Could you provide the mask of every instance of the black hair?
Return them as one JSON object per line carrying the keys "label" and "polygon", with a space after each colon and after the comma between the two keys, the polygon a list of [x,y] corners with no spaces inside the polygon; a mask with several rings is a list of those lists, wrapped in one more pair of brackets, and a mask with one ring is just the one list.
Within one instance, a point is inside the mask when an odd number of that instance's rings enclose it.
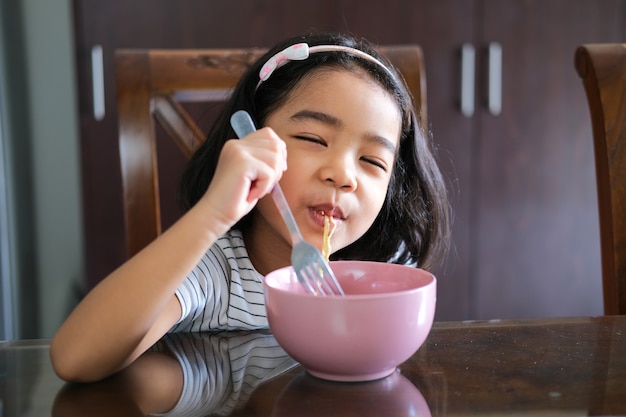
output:
{"label": "black hair", "polygon": [[[179,196],[184,211],[194,205],[204,194],[214,174],[221,149],[227,140],[236,137],[230,126],[230,117],[236,110],[245,110],[250,113],[258,126],[262,126],[270,114],[282,106],[302,80],[313,72],[322,68],[364,72],[379,83],[396,101],[402,116],[401,137],[385,201],[380,212],[372,225],[360,239],[332,254],[331,260],[348,259],[414,264],[427,269],[433,269],[442,263],[449,247],[450,229],[449,205],[445,183],[435,158],[432,142],[420,125],[412,97],[401,76],[385,58],[378,54],[373,46],[366,41],[339,34],[309,34],[286,40],[275,46],[247,69],[208,135],[207,139],[193,155],[182,177]],[[269,78],[259,85],[259,71],[267,60],[287,47],[305,41],[309,46],[322,45],[342,45],[361,50],[380,60],[393,74],[375,63],[344,52],[316,52],[303,60],[293,61],[275,70]],[[234,228],[244,229],[250,225],[251,212],[236,224]]]}

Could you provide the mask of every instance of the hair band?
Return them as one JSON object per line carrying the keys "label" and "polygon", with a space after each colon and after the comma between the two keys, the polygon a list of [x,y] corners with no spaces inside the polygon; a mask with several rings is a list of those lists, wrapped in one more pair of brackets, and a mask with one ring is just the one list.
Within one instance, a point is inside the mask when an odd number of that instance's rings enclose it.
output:
{"label": "hair band", "polygon": [[353,55],[370,62],[374,63],[382,68],[393,78],[395,77],[391,70],[379,60],[366,52],[350,47],[339,45],[318,45],[310,47],[307,43],[299,43],[290,46],[279,52],[270,58],[262,67],[259,73],[259,82],[257,85],[257,89],[260,84],[268,79],[274,71],[289,62],[295,60],[303,60],[309,57],[310,53],[325,52],[344,52]]}

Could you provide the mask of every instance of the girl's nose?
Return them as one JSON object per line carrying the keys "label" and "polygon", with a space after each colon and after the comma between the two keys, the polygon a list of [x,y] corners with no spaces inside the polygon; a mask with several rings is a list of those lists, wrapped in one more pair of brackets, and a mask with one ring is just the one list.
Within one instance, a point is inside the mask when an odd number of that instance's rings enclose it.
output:
{"label": "girl's nose", "polygon": [[352,162],[346,157],[335,157],[327,161],[326,165],[322,168],[320,173],[322,180],[344,191],[355,191],[357,187],[356,168]]}

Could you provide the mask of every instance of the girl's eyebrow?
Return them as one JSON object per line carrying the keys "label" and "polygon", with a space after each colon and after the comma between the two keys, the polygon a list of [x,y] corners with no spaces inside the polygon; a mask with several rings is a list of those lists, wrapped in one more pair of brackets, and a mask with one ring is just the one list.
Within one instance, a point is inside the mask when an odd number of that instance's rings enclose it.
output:
{"label": "girl's eyebrow", "polygon": [[[302,120],[310,120],[317,121],[335,128],[340,128],[344,126],[344,123],[339,119],[327,113],[310,110],[301,110],[291,116],[290,119],[295,121]],[[373,134],[368,134],[364,137],[369,141],[381,145],[392,153],[395,153],[396,147],[392,141],[379,135]]]}
{"label": "girl's eyebrow", "polygon": [[343,127],[343,122],[337,118],[333,116],[326,113],[310,110],[301,110],[290,117],[290,119],[295,120],[314,120],[333,127],[339,128]]}

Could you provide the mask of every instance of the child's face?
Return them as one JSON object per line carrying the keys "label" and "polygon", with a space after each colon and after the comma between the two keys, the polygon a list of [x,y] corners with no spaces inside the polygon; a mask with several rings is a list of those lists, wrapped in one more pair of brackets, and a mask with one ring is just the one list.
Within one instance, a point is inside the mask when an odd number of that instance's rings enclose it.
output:
{"label": "child's face", "polygon": [[[401,114],[396,102],[384,89],[364,75],[341,71],[323,71],[305,79],[292,93],[284,105],[269,116],[266,122],[286,142],[288,167],[280,182],[291,209],[305,239],[321,249],[323,238],[324,214],[332,214],[337,226],[331,240],[333,251],[343,248],[361,237],[373,223],[385,200],[401,132]],[[270,197],[264,197],[257,206],[262,222],[274,230],[286,241],[290,241],[288,232]]]}

